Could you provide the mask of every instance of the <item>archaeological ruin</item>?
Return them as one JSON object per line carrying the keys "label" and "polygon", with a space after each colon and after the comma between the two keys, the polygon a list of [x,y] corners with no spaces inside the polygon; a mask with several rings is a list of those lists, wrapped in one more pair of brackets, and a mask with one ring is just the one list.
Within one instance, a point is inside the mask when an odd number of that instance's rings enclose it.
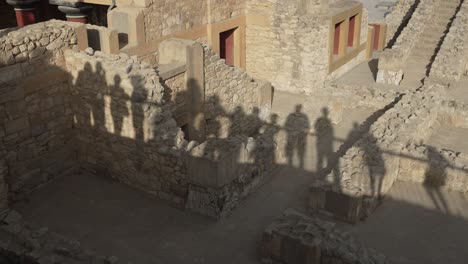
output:
{"label": "archaeological ruin", "polygon": [[131,264],[173,263],[178,264],[441,264],[465,264],[468,260],[468,29],[468,3],[459,0],[0,0],[0,264]]}

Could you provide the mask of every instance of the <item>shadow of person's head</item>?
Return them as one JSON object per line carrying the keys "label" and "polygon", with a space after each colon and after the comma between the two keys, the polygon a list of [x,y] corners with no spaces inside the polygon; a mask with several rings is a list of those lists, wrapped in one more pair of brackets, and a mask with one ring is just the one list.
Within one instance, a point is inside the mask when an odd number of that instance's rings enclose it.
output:
{"label": "shadow of person's head", "polygon": [[328,107],[323,107],[321,110],[323,117],[328,117],[329,115],[329,111]]}

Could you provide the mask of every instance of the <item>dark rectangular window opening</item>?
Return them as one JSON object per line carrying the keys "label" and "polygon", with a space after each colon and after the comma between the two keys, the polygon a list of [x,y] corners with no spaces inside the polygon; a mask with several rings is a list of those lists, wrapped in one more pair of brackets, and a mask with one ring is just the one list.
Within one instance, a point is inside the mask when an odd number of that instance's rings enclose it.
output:
{"label": "dark rectangular window opening", "polygon": [[348,40],[348,47],[354,47],[355,38],[355,34],[356,20],[357,15],[350,17],[349,22]]}
{"label": "dark rectangular window opening", "polygon": [[340,43],[341,29],[343,22],[344,21],[338,22],[340,23],[335,24],[334,31],[334,40],[333,55],[339,55],[340,51]]}

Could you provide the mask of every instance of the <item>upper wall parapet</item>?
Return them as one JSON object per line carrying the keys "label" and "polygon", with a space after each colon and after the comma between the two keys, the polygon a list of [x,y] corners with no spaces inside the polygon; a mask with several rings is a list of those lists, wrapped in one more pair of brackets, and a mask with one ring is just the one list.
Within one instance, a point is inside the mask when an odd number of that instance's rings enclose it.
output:
{"label": "upper wall parapet", "polygon": [[54,20],[50,21],[31,25],[8,33],[0,37],[0,67],[23,62],[40,57],[48,51],[55,51],[66,48],[77,49],[84,49],[88,46],[86,29],[84,25],[79,23],[66,22]]}

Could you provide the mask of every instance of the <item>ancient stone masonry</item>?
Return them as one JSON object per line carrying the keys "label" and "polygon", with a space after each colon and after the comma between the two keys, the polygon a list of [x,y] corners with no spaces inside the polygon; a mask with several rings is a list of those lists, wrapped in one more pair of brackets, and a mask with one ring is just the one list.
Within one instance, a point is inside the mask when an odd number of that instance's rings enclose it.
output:
{"label": "ancient stone masonry", "polygon": [[386,16],[384,20],[387,26],[387,38],[388,44],[393,44],[392,41],[397,40],[394,38],[398,37],[399,30],[402,30],[406,24],[410,19],[413,13],[420,1],[421,0],[400,0],[392,9],[391,13]]}
{"label": "ancient stone masonry", "polygon": [[12,31],[6,36],[0,37],[0,67],[6,65],[10,65],[23,62],[40,57],[42,55],[48,51],[57,51],[61,49],[74,47],[83,48],[87,43],[87,38],[82,35],[86,34],[86,30],[81,24],[75,23],[66,24],[62,22],[52,20],[45,23],[40,23],[29,26],[27,29],[23,30]]}
{"label": "ancient stone masonry", "polygon": [[176,1],[166,0],[162,1],[156,0],[152,0],[148,7],[143,10],[145,25],[145,33],[147,42],[158,39],[164,36],[187,30],[196,29],[207,24],[215,23],[223,20],[232,18],[244,14],[245,0],[220,0],[200,1],[190,0]]}
{"label": "ancient stone masonry", "polygon": [[411,19],[408,24],[403,30],[399,36],[396,42],[391,49],[386,49],[381,55],[379,61],[379,71],[377,77],[377,82],[382,83],[399,85],[404,76],[403,68],[409,56],[421,34],[422,34],[427,24],[430,23],[430,19],[435,11],[435,6],[436,0],[421,0],[421,1],[412,15]]}
{"label": "ancient stone masonry", "polygon": [[275,89],[296,92],[302,92],[310,94],[322,88],[328,73],[329,47],[329,38],[330,26],[329,17],[323,14],[305,15],[298,9],[297,2],[291,1],[275,1],[266,3],[262,1],[249,1],[247,12],[254,14],[264,14],[268,19],[268,25],[247,25],[246,34],[246,59],[247,57],[246,68],[253,76],[271,81]]}
{"label": "ancient stone masonry", "polygon": [[444,89],[437,84],[418,91],[408,93],[373,124],[367,133],[350,148],[346,152],[338,161],[336,166],[324,181],[318,181],[312,186],[311,191],[310,208],[317,210],[324,210],[342,220],[354,223],[368,216],[374,209],[378,205],[379,201],[392,186],[399,174],[402,151],[411,144],[419,144],[430,136],[437,119],[441,95]]}
{"label": "ancient stone masonry", "polygon": [[165,109],[163,99],[164,89],[155,70],[150,68],[148,64],[138,62],[136,58],[131,58],[124,54],[116,55],[108,55],[90,50],[86,53],[69,52],[66,57],[67,67],[73,77],[71,83],[73,96],[74,126],[77,132],[77,138],[80,143],[79,155],[84,167],[90,170],[102,173],[107,173],[125,183],[135,186],[159,197],[181,205],[185,203],[186,191],[185,166],[183,154],[183,147],[186,142],[183,138],[183,133],[177,125],[170,112]]}
{"label": "ancient stone masonry", "polygon": [[217,136],[224,137],[242,134],[248,136],[252,136],[258,129],[260,120],[268,121],[271,107],[272,89],[270,83],[260,80],[256,80],[249,76],[244,70],[226,65],[222,59],[207,46],[204,46],[205,82],[205,92],[206,102],[205,106],[208,125],[212,125],[213,122],[220,123],[221,127],[215,131],[209,129],[207,134],[213,134]]}
{"label": "ancient stone masonry", "polygon": [[1,146],[0,157],[0,175],[4,176],[1,181],[0,196],[4,196],[4,182],[9,186],[9,197],[11,201],[15,200],[28,193],[33,189],[55,177],[75,168],[71,134],[72,120],[70,101],[70,91],[67,82],[67,74],[63,72],[64,61],[62,49],[69,48],[78,49],[82,30],[78,24],[67,24],[56,21],[36,24],[8,34],[0,38],[1,47],[0,56],[2,60],[0,71],[0,142]]}
{"label": "ancient stone masonry", "polygon": [[187,208],[214,217],[222,217],[229,213],[244,198],[258,187],[266,175],[269,175],[275,167],[276,153],[277,146],[274,137],[274,127],[269,127],[264,134],[254,137],[238,136],[230,137],[225,139],[215,138],[211,138],[202,144],[192,149],[188,164],[188,176],[191,182],[187,204]]}
{"label": "ancient stone masonry", "polygon": [[301,264],[311,263],[324,264],[338,263],[343,264],[382,264],[387,263],[386,258],[372,249],[366,248],[358,243],[353,237],[337,228],[333,222],[329,222],[315,217],[310,217],[300,213],[292,209],[288,209],[269,226],[265,231],[263,235],[262,248],[262,262],[270,264],[294,263]]}
{"label": "ancient stone masonry", "polygon": [[[398,178],[400,180],[409,181],[427,184],[440,188],[462,192],[468,192],[468,170],[466,166],[468,163],[468,153],[464,153],[446,149],[438,149],[432,146],[415,142],[405,147],[402,151],[403,157],[414,157],[412,158],[402,158],[400,162],[400,172]],[[468,105],[455,101],[442,101],[439,110],[436,123],[434,124],[435,128],[448,126],[453,127],[468,128]]]}
{"label": "ancient stone masonry", "polygon": [[468,47],[468,30],[466,25],[468,24],[468,3],[464,1],[448,33],[445,38],[443,43],[431,68],[430,77],[432,78],[441,80],[447,83],[460,80],[461,76],[467,73]]}
{"label": "ancient stone masonry", "polygon": [[5,264],[27,263],[36,264],[61,263],[67,263],[86,264],[90,263],[111,264],[118,263],[118,259],[114,256],[106,257],[97,255],[92,251],[83,249],[78,241],[72,240],[52,232],[45,227],[39,228],[35,227],[24,221],[19,213],[12,210],[6,209],[0,211],[0,263]]}

